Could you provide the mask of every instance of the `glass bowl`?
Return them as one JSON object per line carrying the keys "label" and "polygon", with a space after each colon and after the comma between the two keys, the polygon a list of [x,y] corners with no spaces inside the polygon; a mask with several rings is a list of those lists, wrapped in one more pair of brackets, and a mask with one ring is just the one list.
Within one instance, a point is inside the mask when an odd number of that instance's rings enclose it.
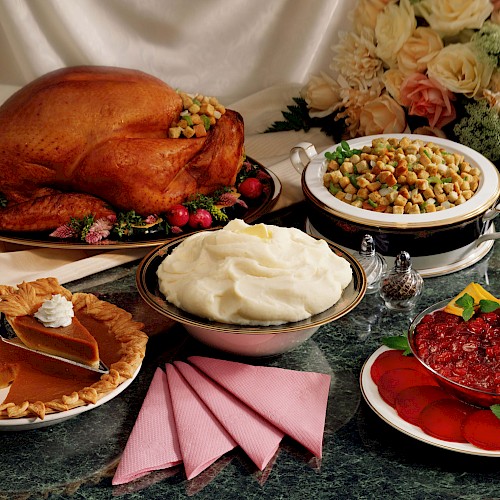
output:
{"label": "glass bowl", "polygon": [[418,354],[415,341],[416,331],[417,326],[427,314],[430,314],[443,309],[448,304],[449,299],[437,303],[427,308],[414,318],[408,332],[408,339],[411,351],[416,358],[435,379],[441,387],[464,402],[477,406],[486,408],[496,404],[500,404],[500,394],[494,393],[464,385],[449,379],[438,372],[426,363]]}

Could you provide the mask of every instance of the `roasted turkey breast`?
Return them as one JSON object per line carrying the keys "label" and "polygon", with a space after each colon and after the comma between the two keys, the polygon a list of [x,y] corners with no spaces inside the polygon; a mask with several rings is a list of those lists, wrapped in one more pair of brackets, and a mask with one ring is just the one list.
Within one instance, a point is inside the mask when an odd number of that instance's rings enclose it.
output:
{"label": "roasted turkey breast", "polygon": [[49,230],[68,222],[68,215],[79,218],[91,213],[99,217],[118,211],[134,210],[144,216],[165,212],[170,206],[182,202],[195,193],[207,194],[222,186],[233,185],[242,163],[244,136],[243,119],[238,113],[228,110],[209,131],[206,137],[168,139],[168,129],[182,111],[182,99],[175,90],[161,80],[139,71],[112,67],[91,66],[66,68],[49,73],[33,81],[11,96],[0,108],[0,191],[7,200],[7,207],[0,209],[0,230],[19,231]]}

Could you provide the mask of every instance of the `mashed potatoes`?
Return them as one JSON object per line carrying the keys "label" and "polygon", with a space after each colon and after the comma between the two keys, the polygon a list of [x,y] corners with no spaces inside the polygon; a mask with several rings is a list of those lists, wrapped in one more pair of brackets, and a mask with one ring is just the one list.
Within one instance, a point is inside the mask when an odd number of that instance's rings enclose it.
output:
{"label": "mashed potatoes", "polygon": [[244,325],[274,325],[302,320],[327,309],[339,300],[343,290],[352,280],[352,272],[349,262],[332,252],[325,241],[313,238],[298,229],[259,224],[251,226],[237,219],[228,223],[222,230],[197,233],[187,238],[167,256],[157,270],[160,290],[170,303],[188,312],[214,321]]}

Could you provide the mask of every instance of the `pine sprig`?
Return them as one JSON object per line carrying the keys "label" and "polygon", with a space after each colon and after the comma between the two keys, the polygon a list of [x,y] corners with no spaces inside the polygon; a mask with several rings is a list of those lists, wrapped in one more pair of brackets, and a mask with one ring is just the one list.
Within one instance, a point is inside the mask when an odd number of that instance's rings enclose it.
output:
{"label": "pine sprig", "polygon": [[292,130],[296,131],[303,130],[308,131],[311,127],[311,119],[309,115],[309,112],[306,101],[302,98],[298,97],[299,98],[292,98],[296,105],[288,105],[287,107],[288,111],[282,111],[282,114],[285,119],[284,121],[275,121],[265,132],[269,132],[288,131]]}
{"label": "pine sprig", "polygon": [[336,143],[340,141],[345,131],[345,124],[343,120],[336,120],[335,118],[339,110],[324,117],[310,117],[309,110],[306,101],[302,98],[298,97],[292,99],[296,104],[287,106],[287,111],[282,111],[284,120],[274,122],[265,132],[267,133],[285,131],[298,131],[302,130],[307,132],[312,128],[318,128],[328,136],[333,138]]}

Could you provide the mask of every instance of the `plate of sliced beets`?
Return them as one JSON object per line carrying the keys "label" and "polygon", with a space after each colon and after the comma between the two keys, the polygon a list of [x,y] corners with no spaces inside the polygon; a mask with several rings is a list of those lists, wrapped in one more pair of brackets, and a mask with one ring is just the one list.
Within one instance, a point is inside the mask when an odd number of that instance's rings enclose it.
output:
{"label": "plate of sliced beets", "polygon": [[468,454],[489,457],[500,457],[500,420],[488,409],[482,409],[468,404],[456,398],[439,385],[415,357],[404,355],[402,350],[391,349],[383,346],[373,353],[364,364],[360,376],[360,385],[364,399],[377,415],[396,429],[420,441],[449,450]]}

